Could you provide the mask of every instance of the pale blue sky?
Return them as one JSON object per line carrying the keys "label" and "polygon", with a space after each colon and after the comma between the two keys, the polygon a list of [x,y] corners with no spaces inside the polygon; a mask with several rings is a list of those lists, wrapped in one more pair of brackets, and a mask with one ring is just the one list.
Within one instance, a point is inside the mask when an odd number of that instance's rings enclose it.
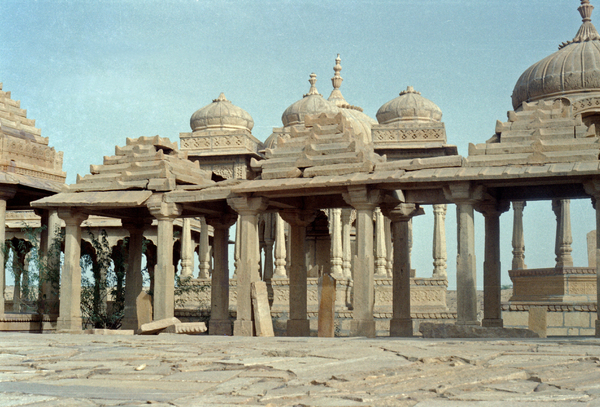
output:
{"label": "pale blue sky", "polygon": [[[410,85],[441,107],[449,143],[458,145],[460,154],[467,155],[468,142],[483,143],[493,134],[496,120],[506,121],[506,111],[512,109],[510,95],[519,75],[529,66],[557,50],[559,43],[572,39],[581,23],[577,0],[509,0],[345,1],[119,1],[1,0],[0,5],[0,80],[21,104],[56,149],[64,152],[64,167],[70,184],[78,174],[88,174],[90,164],[100,164],[104,155],[113,155],[115,145],[124,145],[126,137],[161,135],[177,142],[179,133],[189,131],[189,117],[224,91],[229,100],[248,111],[255,120],[254,135],[264,141],[275,127],[280,127],[282,111],[308,91],[308,75],[314,71],[318,76],[317,88],[326,98],[330,91],[336,53],[341,53],[344,82],[341,89],[348,102],[362,107],[373,118],[378,108]],[[529,267],[554,266],[554,216],[549,203],[529,204],[525,210],[526,260]],[[431,247],[432,223],[430,209],[427,216],[416,220],[413,259],[418,275],[429,276],[432,270]],[[572,203],[575,265],[586,265],[585,233],[594,227],[594,216],[588,200]],[[455,215],[451,206],[448,217],[448,267],[452,287],[455,273]],[[512,214],[502,216],[502,259],[504,271],[510,266]],[[477,216],[478,268],[483,268],[483,217]],[[505,271],[503,283],[510,283]]]}

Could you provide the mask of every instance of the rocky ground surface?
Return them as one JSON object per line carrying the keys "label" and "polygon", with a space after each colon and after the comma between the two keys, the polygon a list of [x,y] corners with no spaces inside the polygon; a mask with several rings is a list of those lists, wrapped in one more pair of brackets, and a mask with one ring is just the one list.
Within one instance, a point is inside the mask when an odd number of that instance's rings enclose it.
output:
{"label": "rocky ground surface", "polygon": [[0,406],[140,406],[150,404],[160,406],[402,406],[434,407],[441,406],[501,406],[524,407],[547,406],[600,406],[600,338],[498,340],[438,340],[415,338],[332,338],[252,338],[174,335],[140,336],[0,333]]}

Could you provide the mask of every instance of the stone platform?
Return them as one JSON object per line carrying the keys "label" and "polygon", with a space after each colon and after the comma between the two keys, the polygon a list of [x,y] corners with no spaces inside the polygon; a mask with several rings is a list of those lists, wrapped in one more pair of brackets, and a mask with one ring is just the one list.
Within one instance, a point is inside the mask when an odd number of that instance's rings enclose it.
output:
{"label": "stone platform", "polygon": [[282,406],[457,407],[488,406],[536,407],[541,406],[579,407],[600,405],[600,370],[598,366],[599,339],[454,340],[335,338],[257,338],[198,336],[193,337],[169,334],[150,337],[128,336],[0,333],[2,347],[0,377],[0,406],[53,407],[143,406]]}

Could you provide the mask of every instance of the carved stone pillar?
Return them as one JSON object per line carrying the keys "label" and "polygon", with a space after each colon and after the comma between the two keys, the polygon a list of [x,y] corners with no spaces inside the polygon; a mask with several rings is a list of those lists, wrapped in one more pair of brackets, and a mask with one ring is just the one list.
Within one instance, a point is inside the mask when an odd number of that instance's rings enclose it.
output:
{"label": "carved stone pillar", "polygon": [[275,240],[275,235],[274,231],[275,227],[275,217],[278,215],[275,213],[266,213],[264,216],[265,223],[264,234],[264,259],[263,278],[266,282],[272,279],[274,273],[273,262],[273,248]]}
{"label": "carved stone pillar", "polygon": [[343,269],[343,274],[345,279],[352,280],[351,246],[351,238],[352,218],[353,210],[349,208],[344,208],[341,213],[342,231],[342,247]]}
{"label": "carved stone pillar", "polygon": [[374,190],[370,191],[362,186],[348,187],[348,192],[343,195],[345,201],[356,210],[356,241],[357,252],[354,262],[354,272],[353,319],[351,323],[350,336],[358,336],[375,337],[375,323],[373,314],[374,302],[374,269],[373,246],[373,211],[380,201],[380,191]]}
{"label": "carved stone pillar", "polygon": [[[600,287],[600,203],[599,205],[600,197],[600,179],[595,179],[584,184],[585,192],[592,196],[592,203],[596,213],[596,281],[597,287]],[[597,318],[595,322],[595,337],[600,338],[600,305],[597,308]],[[597,289],[597,304],[600,304],[600,289]]]}
{"label": "carved stone pillar", "polygon": [[240,263],[239,264],[240,254],[240,228],[239,230],[240,218],[238,214],[238,218],[236,221],[236,229],[234,245],[234,273],[232,277],[233,279],[237,279],[237,274]]}
{"label": "carved stone pillar", "polygon": [[207,218],[207,223],[214,228],[213,244],[214,260],[214,269],[211,278],[211,314],[208,331],[210,335],[232,335],[232,326],[229,316],[229,278],[228,255],[229,231],[230,227],[234,224],[237,219],[237,215],[231,213],[218,218]]}
{"label": "carved stone pillar", "polygon": [[199,252],[199,279],[206,279],[210,278],[210,259],[209,236],[209,232],[208,225],[204,217],[200,217],[201,231],[200,235]]}
{"label": "carved stone pillar", "polygon": [[143,289],[142,262],[143,240],[143,233],[145,228],[151,223],[142,219],[128,221],[122,220],[123,227],[129,232],[128,254],[127,267],[125,281],[124,314],[121,329],[127,329],[138,330],[140,326],[137,316],[137,298]]}
{"label": "carved stone pillar", "polygon": [[342,228],[341,215],[342,210],[338,208],[330,209],[331,237],[331,275],[336,279],[344,279],[343,260]]}
{"label": "carved stone pillar", "polygon": [[60,232],[60,220],[56,209],[51,209],[47,210],[36,210],[36,213],[41,216],[41,224],[46,227],[42,231],[40,237],[40,256],[43,260],[39,271],[40,275],[40,280],[39,284],[40,288],[39,298],[44,313],[53,314],[58,314],[58,300],[59,286],[58,275],[60,271],[60,254],[55,246],[56,244],[56,238]]}
{"label": "carved stone pillar", "polygon": [[571,244],[572,244],[571,224],[570,217],[570,199],[556,199],[552,201],[552,208],[556,216],[557,225],[555,245],[556,263],[556,267],[573,267],[573,259],[571,254],[572,250]]}
{"label": "carved stone pillar", "polygon": [[311,211],[293,210],[295,211],[283,211],[279,214],[290,226],[291,256],[291,263],[288,268],[289,272],[289,319],[287,322],[287,336],[310,336],[310,330],[309,321],[307,317],[307,269],[305,252],[306,236],[306,228],[315,218],[318,213]]}
{"label": "carved stone pillar", "polygon": [[384,217],[385,233],[386,255],[386,273],[388,278],[392,278],[393,274],[393,249],[392,240],[391,221],[388,217]]}
{"label": "carved stone pillar", "polygon": [[181,243],[181,278],[189,278],[193,277],[193,248],[191,232],[191,218],[184,218],[182,222]]}
{"label": "carved stone pillar", "polygon": [[508,204],[493,202],[489,201],[478,205],[477,210],[482,213],[485,218],[485,249],[484,272],[484,317],[482,321],[482,325],[488,327],[503,327],[501,307],[501,273],[500,250],[500,215],[509,209]]}
{"label": "carved stone pillar", "polygon": [[154,295],[153,302],[154,320],[169,318],[174,316],[174,277],[173,254],[173,221],[182,214],[182,210],[181,206],[173,203],[166,203],[161,201],[162,197],[158,196],[153,200],[147,204],[149,211],[158,220],[157,241],[157,262],[154,274]]}
{"label": "carved stone pillar", "polygon": [[413,334],[413,325],[411,316],[410,301],[410,287],[411,269],[409,235],[409,223],[413,216],[420,215],[424,213],[423,209],[414,204],[400,204],[394,207],[385,207],[383,210],[384,214],[391,220],[391,227],[394,245],[393,251],[394,255],[393,268],[393,314],[390,324],[390,336],[403,337],[411,337]]}
{"label": "carved stone pillar", "polygon": [[434,221],[433,246],[433,257],[434,261],[433,264],[434,268],[433,273],[433,277],[447,279],[447,259],[446,242],[445,223],[445,219],[447,208],[447,204],[438,204],[433,205]]}
{"label": "carved stone pillar", "polygon": [[286,252],[285,229],[284,221],[283,220],[278,213],[274,214],[276,224],[275,229],[275,270],[273,278],[278,279],[283,278],[287,278],[286,267]]}
{"label": "carved stone pillar", "polygon": [[387,277],[387,272],[386,268],[387,266],[387,260],[385,240],[385,234],[384,217],[380,209],[381,208],[376,208],[375,211],[376,228],[375,233],[376,247],[375,270],[374,274],[378,277]]}
{"label": "carved stone pillar", "polygon": [[474,204],[482,199],[483,191],[483,187],[473,187],[467,182],[462,183],[451,184],[443,189],[447,199],[456,203],[457,213],[457,233],[458,231],[457,251],[457,325],[479,325],[477,315],[476,265],[474,227]]}
{"label": "carved stone pillar", "polygon": [[82,330],[82,320],[80,307],[81,287],[81,270],[80,266],[81,240],[81,223],[87,219],[88,215],[69,209],[60,209],[58,215],[65,223],[64,261],[61,276],[60,299],[60,307],[59,316],[57,322],[57,331],[66,332],[78,332]]}
{"label": "carved stone pillar", "polygon": [[523,210],[526,205],[526,201],[513,201],[512,204],[514,214],[513,221],[513,233],[512,240],[513,252],[512,269],[514,270],[523,269],[527,268],[524,262],[525,254],[524,236],[523,225]]}
{"label": "carved stone pillar", "polygon": [[253,336],[253,324],[251,302],[251,283],[260,279],[259,272],[259,255],[260,257],[258,234],[258,214],[266,209],[268,202],[265,198],[249,198],[245,196],[241,196],[228,199],[228,203],[239,215],[239,220],[237,225],[239,236],[237,243],[239,247],[239,258],[237,272],[237,317],[234,323],[234,336]]}
{"label": "carved stone pillar", "polygon": [[5,282],[5,253],[4,249],[5,241],[6,207],[6,201],[14,196],[15,190],[11,189],[1,188],[0,193],[0,250],[0,273],[0,315],[5,314],[5,302],[4,298]]}

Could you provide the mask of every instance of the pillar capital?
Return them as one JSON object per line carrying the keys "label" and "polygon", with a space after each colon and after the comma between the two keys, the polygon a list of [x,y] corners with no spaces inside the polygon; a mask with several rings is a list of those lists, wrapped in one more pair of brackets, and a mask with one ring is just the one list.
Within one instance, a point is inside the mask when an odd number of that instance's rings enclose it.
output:
{"label": "pillar capital", "polygon": [[121,221],[123,228],[127,230],[131,234],[139,233],[143,233],[146,228],[152,224],[151,220],[146,218],[133,218],[129,219],[122,219]]}
{"label": "pillar capital", "polygon": [[227,199],[228,205],[235,210],[238,214],[243,215],[251,215],[263,211],[267,208],[268,204],[268,199],[263,197],[259,197],[251,198],[247,196],[236,196]]}
{"label": "pillar capital", "polygon": [[16,193],[16,187],[12,186],[4,185],[0,187],[0,199],[5,201],[14,197]]}
{"label": "pillar capital", "polygon": [[512,201],[511,203],[513,210],[519,210],[523,211],[526,206],[527,202],[525,201]]}
{"label": "pillar capital", "polygon": [[217,217],[205,217],[206,223],[216,229],[229,229],[236,222],[238,217],[237,213],[227,212]]}
{"label": "pillar capital", "polygon": [[159,220],[172,219],[178,218],[182,214],[183,210],[181,205],[174,203],[168,203],[162,201],[162,195],[157,195],[150,198],[146,205],[152,216]]}
{"label": "pillar capital", "polygon": [[370,190],[364,186],[349,186],[348,191],[342,194],[343,198],[345,202],[353,207],[357,210],[372,210],[381,202],[382,196],[381,191],[377,190]]}
{"label": "pillar capital", "polygon": [[469,182],[462,182],[458,183],[452,183],[444,187],[443,190],[446,199],[457,204],[474,204],[483,199],[485,188],[483,185],[474,185]]}
{"label": "pillar capital", "polygon": [[585,192],[597,200],[600,196],[600,179],[594,179],[589,181],[588,181],[583,184]]}
{"label": "pillar capital", "polygon": [[58,210],[58,216],[64,221],[67,226],[71,225],[80,226],[82,222],[86,220],[89,215],[82,212],[78,210],[71,208],[62,208]]}
{"label": "pillar capital", "polygon": [[284,210],[279,212],[280,215],[283,220],[291,225],[297,226],[306,227],[316,218],[318,212],[311,210]]}
{"label": "pillar capital", "polygon": [[401,221],[409,221],[412,217],[422,215],[425,213],[423,208],[421,208],[418,204],[410,203],[403,203],[393,206],[388,206],[386,205],[382,206],[382,213],[387,217],[394,222]]}
{"label": "pillar capital", "polygon": [[485,201],[480,202],[475,205],[474,209],[479,212],[485,217],[497,217],[508,210],[510,207],[510,203],[506,201],[485,200]]}

